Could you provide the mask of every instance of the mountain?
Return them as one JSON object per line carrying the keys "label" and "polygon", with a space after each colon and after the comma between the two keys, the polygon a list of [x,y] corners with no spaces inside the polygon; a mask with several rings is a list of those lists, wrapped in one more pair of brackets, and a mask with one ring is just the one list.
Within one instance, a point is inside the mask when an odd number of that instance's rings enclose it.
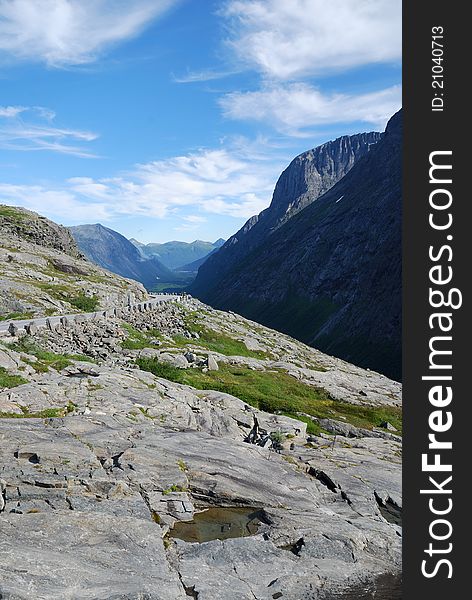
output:
{"label": "mountain", "polygon": [[149,258],[155,257],[165,266],[171,270],[178,269],[183,266],[195,261],[206,257],[216,249],[222,246],[225,242],[222,238],[212,243],[200,240],[196,240],[190,243],[178,241],[172,241],[164,243],[155,243],[143,244],[131,238],[130,242],[136,246],[141,254]]}
{"label": "mountain", "polygon": [[[368,372],[234,313],[221,312],[188,296],[162,297],[159,303],[150,303],[143,286],[105,270],[84,259],[67,229],[28,211],[0,205],[0,302],[21,304],[29,314],[1,314],[0,335],[0,527],[2,543],[0,597],[12,600],[79,598],[135,600],[242,599],[401,599],[401,385],[378,373]],[[102,308],[90,319],[68,313],[89,311],[90,301]],[[125,310],[130,295],[143,302],[138,310]],[[49,320],[35,318],[52,312],[65,318]]]}
{"label": "mountain", "polygon": [[71,232],[82,252],[94,263],[126,278],[134,279],[140,282],[148,289],[152,289],[161,279],[169,283],[175,279],[171,271],[156,258],[144,258],[134,244],[122,235],[100,224],[89,224],[70,227]]}
{"label": "mountain", "polygon": [[218,252],[219,248],[214,248],[210,253],[192,262],[177,268],[175,270],[176,273],[187,273],[195,277],[199,269],[206,261],[211,256]]}
{"label": "mountain", "polygon": [[[401,377],[401,113],[397,113],[390,121],[383,137],[372,146],[367,136],[356,139],[363,144],[364,152],[345,152],[356,138],[343,138],[298,157],[282,174],[277,184],[271,206],[258,217],[253,218],[214,255],[203,264],[189,291],[202,300],[220,308],[233,310],[250,318],[285,332],[315,347],[365,367],[378,370],[395,378]],[[331,161],[338,156],[344,165],[337,169]],[[323,195],[318,193],[331,183],[336,184]],[[347,173],[336,182],[336,174]],[[342,158],[350,156],[349,167]]]}
{"label": "mountain", "polygon": [[17,207],[0,205],[0,321],[8,320],[13,318],[26,319],[32,316],[43,316],[72,313],[82,309],[91,311],[111,306],[123,306],[130,295],[137,300],[145,297],[145,291],[142,285],[122,278],[93,264],[83,256],[69,230],[31,211]]}
{"label": "mountain", "polygon": [[199,270],[198,276],[192,288],[195,294],[202,294],[202,297],[211,298],[206,292],[216,284],[218,280],[237,267],[238,263],[264,242],[272,232],[328,190],[350,170],[357,160],[366,154],[372,146],[378,142],[382,135],[379,131],[341,137],[301,154],[294,159],[281,175],[276,185],[270,206],[259,214],[250,218],[241,229],[224,244],[218,253],[214,254],[204,267]]}

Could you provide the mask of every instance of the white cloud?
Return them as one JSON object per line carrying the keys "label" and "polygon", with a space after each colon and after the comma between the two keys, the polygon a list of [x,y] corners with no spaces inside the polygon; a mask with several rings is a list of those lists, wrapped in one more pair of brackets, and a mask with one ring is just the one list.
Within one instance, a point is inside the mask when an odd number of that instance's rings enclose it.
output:
{"label": "white cloud", "polygon": [[92,62],[105,50],[110,46],[138,35],[147,25],[180,0],[0,0],[0,52],[18,59],[46,62],[50,66],[77,65]]}
{"label": "white cloud", "polygon": [[98,134],[87,131],[56,127],[50,125],[56,116],[53,110],[40,106],[28,107],[12,106],[8,107],[0,107],[0,125],[0,148],[23,151],[49,151],[89,158],[97,156],[83,146],[83,142],[91,142],[98,138]]}
{"label": "white cloud", "polygon": [[101,220],[106,218],[108,214],[104,206],[97,204],[86,203],[82,201],[67,189],[50,189],[41,185],[16,185],[4,183],[0,183],[0,202],[6,204],[21,206],[58,220],[80,223],[89,221],[92,213],[95,220]]}
{"label": "white cloud", "polygon": [[28,110],[24,107],[20,106],[0,106],[0,117],[3,118],[14,118],[26,110]]}
{"label": "white cloud", "polygon": [[[209,150],[205,149],[195,153],[139,165],[131,172],[118,177],[97,180],[83,177],[70,179],[68,183],[72,191],[80,196],[104,203],[110,213],[144,215],[162,218],[179,208],[188,207],[197,208],[203,212],[223,214],[240,217],[249,217],[268,205],[276,174],[281,165],[267,164],[263,161],[257,162],[248,160],[243,156],[225,149]],[[202,218],[192,217],[193,222]]]}
{"label": "white cloud", "polygon": [[242,63],[254,68],[270,79],[288,80],[321,73],[335,69],[349,69],[357,66],[374,63],[388,63],[398,61],[401,56],[401,0],[229,0],[221,13],[229,19],[231,34],[228,43]]}
{"label": "white cloud", "polygon": [[131,215],[162,219],[168,216],[179,216],[187,230],[205,222],[210,214],[224,215],[245,219],[259,212],[269,204],[275,181],[285,163],[276,159],[272,161],[250,159],[237,149],[204,149],[188,155],[138,165],[131,171],[116,177],[96,179],[88,177],[74,177],[59,185],[54,185],[49,188],[44,185],[0,185],[0,202],[15,203],[40,212],[54,219],[67,221],[68,223],[89,221],[92,214],[94,220],[108,221],[116,217]]}
{"label": "white cloud", "polygon": [[207,221],[208,220],[204,217],[203,217],[196,215],[188,215],[183,217],[183,220],[188,222],[191,223],[203,223]]}
{"label": "white cloud", "polygon": [[234,74],[237,72],[231,70],[225,71],[221,70],[221,71],[210,69],[206,69],[199,71],[189,71],[184,75],[177,76],[175,75],[172,76],[173,81],[177,83],[194,83],[211,81],[224,78]]}
{"label": "white cloud", "polygon": [[251,120],[266,122],[279,131],[291,135],[310,135],[309,129],[330,124],[360,121],[377,128],[383,129],[389,117],[401,107],[401,89],[399,85],[382,90],[360,95],[338,94],[326,94],[305,83],[288,84],[271,86],[259,91],[229,93],[219,101],[226,116],[234,119]]}

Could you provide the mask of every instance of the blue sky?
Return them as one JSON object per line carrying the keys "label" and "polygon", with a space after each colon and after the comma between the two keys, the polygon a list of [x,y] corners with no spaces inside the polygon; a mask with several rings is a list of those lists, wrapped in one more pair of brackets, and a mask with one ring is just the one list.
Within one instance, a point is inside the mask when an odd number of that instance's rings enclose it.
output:
{"label": "blue sky", "polygon": [[144,242],[157,241],[229,238],[249,217],[268,206],[278,175],[296,154],[343,134],[383,129],[389,116],[401,106],[401,1],[393,0],[0,0],[0,202],[28,207],[66,225],[98,222]]}

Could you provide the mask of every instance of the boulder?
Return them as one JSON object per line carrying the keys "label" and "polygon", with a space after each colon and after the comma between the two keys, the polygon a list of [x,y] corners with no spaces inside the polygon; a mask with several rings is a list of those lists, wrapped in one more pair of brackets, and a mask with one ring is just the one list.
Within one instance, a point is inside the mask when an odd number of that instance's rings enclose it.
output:
{"label": "boulder", "polygon": [[36,334],[38,329],[34,321],[31,321],[29,324],[25,325],[25,330],[27,334],[32,336]]}
{"label": "boulder", "polygon": [[12,323],[9,324],[8,330],[11,336],[16,336],[18,332],[18,328],[16,324],[12,322]]}
{"label": "boulder", "polygon": [[215,358],[210,354],[208,357],[207,366],[209,371],[218,371],[219,369],[219,367],[217,362]]}

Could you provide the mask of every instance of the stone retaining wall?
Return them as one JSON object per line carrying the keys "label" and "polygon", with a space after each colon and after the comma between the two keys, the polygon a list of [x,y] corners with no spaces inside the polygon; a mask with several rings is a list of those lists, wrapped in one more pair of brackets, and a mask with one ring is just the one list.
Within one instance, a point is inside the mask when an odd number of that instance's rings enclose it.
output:
{"label": "stone retaining wall", "polygon": [[0,330],[0,335],[4,335],[15,336],[24,334],[31,335],[35,335],[39,328],[44,328],[54,331],[58,328],[64,328],[88,321],[105,321],[111,318],[126,319],[126,317],[134,313],[146,313],[166,304],[185,302],[187,296],[183,295],[169,295],[168,299],[151,299],[124,307],[117,307],[91,313],[84,313],[53,316],[45,318],[43,317],[32,319],[26,323],[23,321],[11,321],[6,329]]}

